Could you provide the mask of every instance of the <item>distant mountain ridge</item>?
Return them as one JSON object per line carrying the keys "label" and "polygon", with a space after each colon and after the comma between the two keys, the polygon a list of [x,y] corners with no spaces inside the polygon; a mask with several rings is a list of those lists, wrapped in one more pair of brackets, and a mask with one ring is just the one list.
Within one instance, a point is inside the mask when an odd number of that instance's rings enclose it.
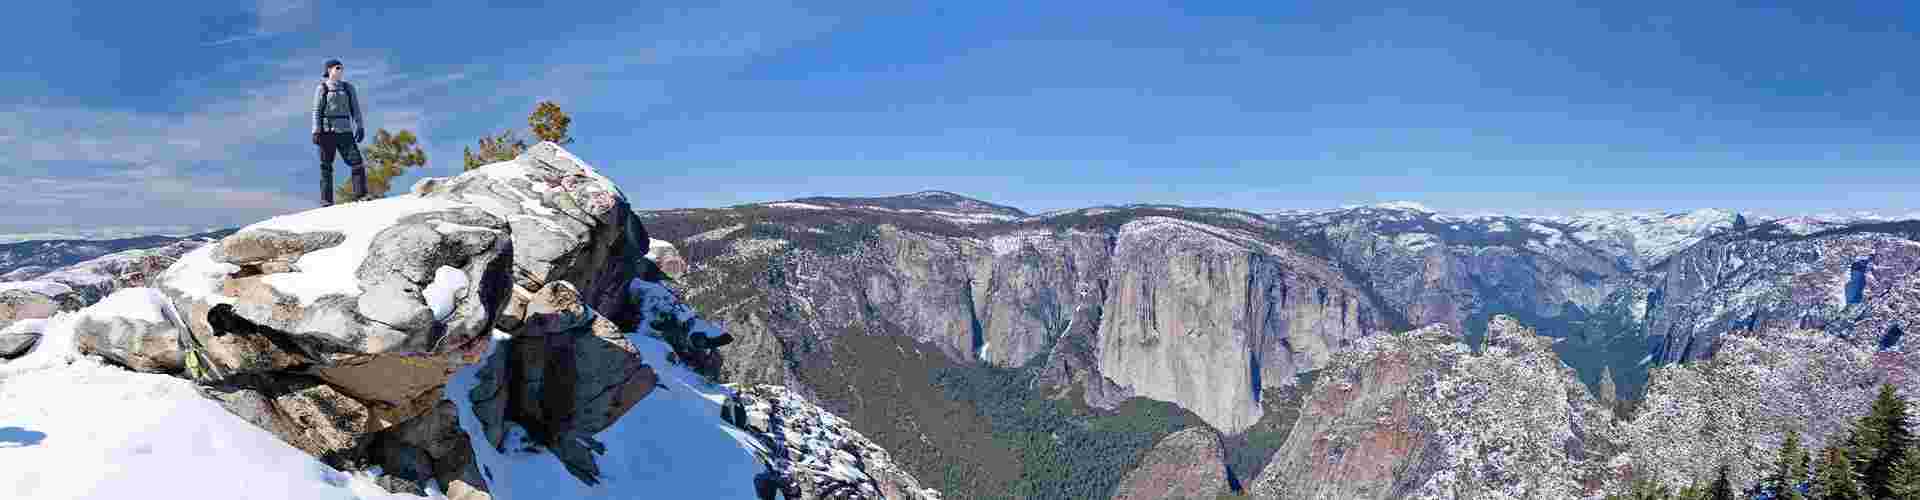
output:
{"label": "distant mountain ridge", "polygon": [[120,251],[158,247],[185,240],[222,238],[240,229],[235,227],[182,236],[169,236],[159,235],[100,240],[72,239],[46,240],[33,240],[0,244],[0,280],[13,281],[28,279],[33,275],[75,264]]}

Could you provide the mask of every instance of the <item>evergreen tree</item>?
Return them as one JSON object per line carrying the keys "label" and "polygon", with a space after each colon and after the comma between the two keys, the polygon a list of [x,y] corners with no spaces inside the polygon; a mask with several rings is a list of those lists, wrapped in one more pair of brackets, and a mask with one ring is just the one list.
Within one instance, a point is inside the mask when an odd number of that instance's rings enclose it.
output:
{"label": "evergreen tree", "polygon": [[[417,146],[417,139],[411,131],[401,129],[397,134],[391,133],[384,129],[378,129],[374,141],[365,151],[367,186],[366,200],[383,197],[390,191],[392,181],[404,174],[407,168],[422,166],[426,161],[426,154]],[[351,180],[337,188],[336,199],[351,200],[352,192]]]}
{"label": "evergreen tree", "polygon": [[1776,498],[1789,499],[1798,499],[1799,493],[1795,488],[1800,482],[1805,481],[1808,475],[1808,467],[1806,451],[1801,448],[1797,431],[1789,430],[1784,442],[1779,451],[1779,457],[1774,465],[1775,472],[1772,478],[1774,484],[1772,491]]}
{"label": "evergreen tree", "polygon": [[1670,487],[1649,478],[1638,478],[1633,481],[1628,492],[1608,495],[1605,500],[1669,500],[1673,498],[1673,492]]}
{"label": "evergreen tree", "polygon": [[1840,447],[1831,445],[1823,450],[1823,457],[1816,475],[1812,498],[1819,500],[1864,500],[1868,498],[1860,492],[1851,463]]}
{"label": "evergreen tree", "polygon": [[1810,455],[1810,451],[1807,447],[1803,446],[1799,449],[1798,467],[1795,471],[1802,474],[1802,482],[1810,482],[1813,480],[1812,476],[1814,463]]}
{"label": "evergreen tree", "polygon": [[472,170],[491,163],[511,160],[516,157],[527,148],[526,142],[518,138],[513,130],[509,129],[493,136],[482,137],[479,142],[477,153],[469,148],[463,148],[463,156],[464,170]]}
{"label": "evergreen tree", "polygon": [[1892,471],[1913,444],[1913,438],[1907,427],[1907,405],[1890,384],[1883,384],[1868,413],[1855,421],[1852,436],[1849,440],[1849,455],[1855,470],[1861,476],[1861,492],[1872,498],[1886,498],[1892,495],[1889,488]]}
{"label": "evergreen tree", "polygon": [[1706,500],[1707,489],[1696,482],[1680,489],[1673,497],[1678,500]]}
{"label": "evergreen tree", "polygon": [[1920,500],[1920,447],[1911,447],[1907,452],[1894,469],[1889,487],[1890,493],[1889,498],[1896,500]]}
{"label": "evergreen tree", "polygon": [[1710,500],[1734,500],[1735,496],[1733,488],[1729,478],[1729,466],[1723,465],[1718,468],[1715,480],[1709,485],[1707,498]]}
{"label": "evergreen tree", "polygon": [[549,101],[542,101],[537,104],[535,111],[528,118],[529,126],[535,137],[542,141],[549,141],[561,145],[569,144],[573,142],[568,132],[572,119],[556,104]]}

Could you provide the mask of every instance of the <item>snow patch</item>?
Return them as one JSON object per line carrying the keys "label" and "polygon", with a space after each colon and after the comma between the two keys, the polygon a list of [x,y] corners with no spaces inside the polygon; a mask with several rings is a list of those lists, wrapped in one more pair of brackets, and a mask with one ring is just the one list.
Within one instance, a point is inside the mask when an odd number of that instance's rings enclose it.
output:
{"label": "snow patch", "polygon": [[1429,233],[1404,233],[1394,237],[1394,243],[1398,246],[1410,252],[1419,252],[1428,248],[1440,244],[1440,239],[1436,236]]}
{"label": "snow patch", "polygon": [[338,205],[279,216],[248,226],[242,230],[272,229],[300,233],[324,231],[340,232],[346,236],[340,244],[302,255],[293,266],[293,271],[266,275],[262,280],[279,291],[297,297],[301,306],[309,306],[322,297],[333,295],[356,296],[361,293],[355,271],[367,255],[375,235],[396,223],[401,218],[412,214],[456,208],[467,204],[447,200],[403,196]]}
{"label": "snow patch", "polygon": [[18,282],[6,282],[0,283],[0,292],[15,290],[21,290],[52,297],[74,292],[72,288],[65,284],[46,281],[20,281]]}
{"label": "snow patch", "polygon": [[465,273],[459,269],[448,266],[440,266],[436,271],[434,278],[422,291],[423,297],[432,311],[436,321],[445,321],[454,310],[457,295],[469,285],[469,281]]}
{"label": "snow patch", "polygon": [[164,323],[169,321],[164,312],[165,308],[170,307],[170,303],[166,296],[157,289],[142,287],[117,290],[94,304],[82,309],[74,314],[91,316],[120,317],[154,323]]}
{"label": "snow patch", "polygon": [[227,277],[239,271],[239,265],[218,262],[211,260],[211,254],[218,244],[208,244],[195,249],[185,254],[172,266],[162,273],[161,281],[164,285],[198,301],[213,304],[233,303],[235,299],[219,293],[217,287]]}
{"label": "snow patch", "polygon": [[1411,211],[1426,213],[1435,213],[1435,211],[1425,205],[1411,201],[1391,201],[1374,205],[1374,207],[1383,209]]}
{"label": "snow patch", "polygon": [[[0,386],[0,498],[206,498],[328,500],[417,499],[421,497],[385,493],[369,474],[339,472],[222,409],[218,404],[199,395],[191,382],[171,376],[131,372],[90,359],[74,357],[70,363],[49,364],[9,375]],[[70,328],[49,334],[43,341],[71,337]],[[206,480],[208,471],[218,471],[222,480]],[[445,498],[436,492],[430,498]]]}
{"label": "snow patch", "polygon": [[648,250],[644,257],[648,260],[658,263],[658,257],[662,249],[673,251],[675,248],[671,243],[663,240],[649,238],[649,243]]}
{"label": "snow patch", "polygon": [[700,233],[687,238],[685,242],[692,243],[720,239],[747,227],[743,224],[735,224]]}
{"label": "snow patch", "polygon": [[43,332],[48,321],[48,318],[30,318],[17,320],[3,328],[0,328],[0,334],[34,333]]}
{"label": "snow patch", "polygon": [[831,207],[805,203],[791,202],[777,202],[773,203],[769,203],[763,206],[773,208],[796,209],[801,210],[830,210]]}

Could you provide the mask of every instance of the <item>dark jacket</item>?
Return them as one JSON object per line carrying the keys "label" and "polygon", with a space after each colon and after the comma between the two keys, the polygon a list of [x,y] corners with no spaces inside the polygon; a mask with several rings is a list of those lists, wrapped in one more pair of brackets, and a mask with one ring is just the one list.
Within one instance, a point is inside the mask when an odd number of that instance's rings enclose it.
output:
{"label": "dark jacket", "polygon": [[314,104],[312,132],[353,133],[364,128],[364,120],[357,97],[357,90],[345,80],[338,82],[337,86],[331,86],[324,80],[317,86]]}

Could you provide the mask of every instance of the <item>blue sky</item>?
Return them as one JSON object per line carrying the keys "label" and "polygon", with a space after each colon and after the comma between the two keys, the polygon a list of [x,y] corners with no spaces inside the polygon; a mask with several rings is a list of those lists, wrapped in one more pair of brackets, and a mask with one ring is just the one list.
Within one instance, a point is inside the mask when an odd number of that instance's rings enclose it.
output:
{"label": "blue sky", "polygon": [[518,127],[538,99],[554,100],[575,117],[573,150],[615,179],[638,208],[708,207],[818,195],[885,195],[940,188],[1034,211],[1141,202],[1271,210],[1412,199],[1443,211],[1563,212],[1580,210],[1725,208],[1767,213],[1913,209],[1920,154],[1916,91],[1920,91],[1920,9],[1905,2],[1484,2],[1249,2],[1180,7],[1138,2],[779,3],[775,2],[588,3],[562,8],[527,5],[476,9],[453,2],[421,6],[270,0],[254,2],[31,3],[8,8],[21,22],[0,33],[0,177],[16,194],[0,200],[3,237],[110,236],[232,226],[315,206],[319,179],[305,111],[324,59],[339,57],[362,92],[373,128],[410,129],[422,136],[430,165],[399,182],[460,171],[460,150],[490,131]]}

